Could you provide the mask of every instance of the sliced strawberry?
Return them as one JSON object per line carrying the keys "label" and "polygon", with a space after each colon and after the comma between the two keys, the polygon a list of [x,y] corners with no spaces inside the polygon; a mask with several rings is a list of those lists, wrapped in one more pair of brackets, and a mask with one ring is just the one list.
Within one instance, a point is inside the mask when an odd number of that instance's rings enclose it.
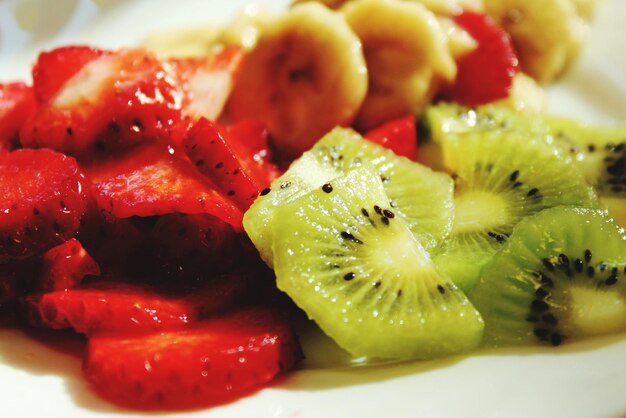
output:
{"label": "sliced strawberry", "polygon": [[477,12],[465,11],[454,18],[455,22],[469,33],[477,42],[477,47],[472,51],[459,59],[457,63],[458,73],[455,82],[445,94],[446,98],[470,106],[476,106],[507,97],[512,84],[512,80],[519,70],[518,59],[508,34],[488,16]]}
{"label": "sliced strawberry", "polygon": [[41,291],[48,292],[58,290],[66,290],[77,286],[83,279],[87,275],[97,276],[101,273],[99,266],[93,258],[86,251],[78,240],[72,238],[64,243],[50,249],[43,256],[41,280]]}
{"label": "sliced strawberry", "polygon": [[203,118],[198,121],[192,128],[184,141],[185,152],[200,172],[213,181],[243,210],[247,210],[262,189],[250,177],[245,171],[218,126]]}
{"label": "sliced strawberry", "polygon": [[190,294],[178,296],[143,285],[106,281],[87,284],[81,287],[29,296],[24,300],[29,322],[37,326],[56,329],[72,328],[79,333],[91,334],[98,331],[133,332],[163,330],[200,320],[227,308],[250,296],[252,278],[244,274],[231,274],[217,278]]}
{"label": "sliced strawberry", "polygon": [[[146,225],[142,222],[143,218],[134,217],[122,219],[115,218],[109,214],[103,214],[94,202],[89,202],[87,210],[78,233],[78,238],[88,252],[102,269],[102,274],[106,276],[128,276],[132,267],[148,263],[141,255],[149,244],[149,234],[153,225]],[[153,265],[153,260],[149,262]]]}
{"label": "sliced strawberry", "polygon": [[64,82],[61,89],[47,102],[42,104],[39,110],[21,129],[20,136],[23,145],[32,148],[48,147],[83,159],[92,157],[104,151],[125,148],[141,142],[151,141],[180,142],[189,125],[181,110],[184,93],[174,73],[169,67],[144,50],[121,50],[114,53],[105,53],[82,66],[79,71]]}
{"label": "sliced strawberry", "polygon": [[239,46],[230,46],[204,57],[172,60],[172,64],[183,83],[186,95],[184,103],[185,114],[196,120],[202,117],[215,121],[220,116],[231,91],[242,62],[245,53]]}
{"label": "sliced strawberry", "polygon": [[417,144],[416,121],[414,115],[409,115],[388,122],[366,133],[364,138],[390,149],[397,155],[406,157],[412,160],[416,160],[417,156]]}
{"label": "sliced strawberry", "polygon": [[231,201],[215,190],[215,186],[197,171],[185,156],[180,156],[171,148],[157,144],[148,144],[117,155],[113,155],[85,167],[86,172],[94,183],[95,198],[100,208],[111,213],[118,218],[126,218],[132,216],[149,216],[173,213],[209,213],[240,230],[242,213]]}
{"label": "sliced strawberry", "polygon": [[21,297],[33,291],[33,288],[41,268],[38,258],[33,259],[19,260],[11,260],[0,263],[0,309],[3,305],[15,302]]}
{"label": "sliced strawberry", "polygon": [[259,120],[244,120],[227,126],[226,130],[229,138],[229,144],[244,169],[248,173],[255,183],[263,189],[282,174],[281,170],[273,163],[271,150],[269,144],[269,131],[265,123]]}
{"label": "sliced strawberry", "polygon": [[40,53],[32,71],[34,92],[39,103],[46,103],[52,99],[62,88],[66,82],[81,70],[81,68],[91,61],[110,52],[99,49],[86,46],[67,46]]}
{"label": "sliced strawberry", "polygon": [[231,267],[238,255],[236,234],[232,227],[215,217],[207,214],[196,214],[192,215],[180,214],[162,215],[155,226],[150,240],[156,247],[155,259],[159,260],[157,273],[178,284],[180,280],[191,281],[204,281],[216,273],[225,271]]}
{"label": "sliced strawberry", "polygon": [[20,149],[12,152],[0,152],[0,260],[8,258],[25,258],[32,255],[42,253],[50,248],[63,242],[72,237],[79,227],[80,221],[86,207],[86,182],[75,160],[62,154],[49,150]]}
{"label": "sliced strawberry", "polygon": [[32,88],[24,83],[18,82],[12,83],[0,84],[0,151],[14,149],[19,146],[19,138],[18,134],[21,126],[36,109],[36,103]]}
{"label": "sliced strawberry", "polygon": [[94,335],[89,339],[84,362],[84,371],[96,392],[109,401],[128,407],[142,409],[190,409],[227,402],[261,387],[269,382],[282,372],[291,369],[300,357],[299,347],[288,321],[280,313],[264,308],[248,308],[194,324],[176,331],[156,333],[138,336],[107,334]]}

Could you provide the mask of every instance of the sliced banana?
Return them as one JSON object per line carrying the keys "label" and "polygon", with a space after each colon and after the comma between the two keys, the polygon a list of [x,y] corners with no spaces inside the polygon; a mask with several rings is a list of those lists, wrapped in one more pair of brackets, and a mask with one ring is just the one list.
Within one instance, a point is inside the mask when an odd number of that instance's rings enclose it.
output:
{"label": "sliced banana", "polygon": [[548,105],[547,95],[543,88],[531,77],[519,71],[515,76],[508,97],[497,102],[510,107],[518,111],[533,114],[540,114],[547,111]]}
{"label": "sliced banana", "polygon": [[585,20],[578,15],[576,7],[572,0],[484,0],[486,12],[502,25],[509,34],[518,53],[522,69],[542,84],[552,81],[563,73],[575,59],[581,47],[588,29]]}
{"label": "sliced banana", "polygon": [[246,50],[251,50],[256,44],[262,30],[271,22],[274,17],[273,13],[266,9],[255,3],[251,3],[244,7],[221,32],[218,37],[218,42],[227,45],[237,45],[241,46]]}
{"label": "sliced banana", "polygon": [[392,0],[357,0],[346,4],[342,9],[349,24],[361,40],[369,74],[369,87],[367,95],[355,122],[356,127],[362,130],[367,130],[388,120],[408,114],[419,115],[432,99],[443,80],[453,80],[456,74],[456,65],[447,44],[446,36],[436,16],[420,3]]}
{"label": "sliced banana", "polygon": [[422,4],[435,13],[443,15],[451,15],[459,13],[463,10],[482,11],[483,9],[483,0],[411,0]]}
{"label": "sliced banana", "polygon": [[475,49],[479,45],[476,41],[467,31],[456,24],[454,22],[451,17],[440,16],[438,19],[443,30],[447,38],[448,47],[455,61],[460,57],[467,54]]}
{"label": "sliced banana", "polygon": [[163,32],[156,32],[147,36],[142,43],[144,47],[161,56],[168,57],[178,57],[182,58],[189,57],[194,57],[207,55],[216,45],[221,32],[221,28],[217,26],[201,26],[197,27],[171,30]]}
{"label": "sliced banana", "polygon": [[[435,13],[443,15],[450,15],[458,13],[463,10],[483,11],[483,0],[407,0],[410,1],[417,2],[422,4]],[[311,1],[318,1],[333,9],[337,9],[352,0],[294,0],[293,4],[296,4]],[[592,0],[577,0],[580,1],[594,1]]]}
{"label": "sliced banana", "polygon": [[264,28],[256,46],[246,58],[228,105],[229,116],[234,120],[253,118],[261,119],[266,122],[276,147],[286,154],[296,156],[309,148],[328,131],[338,125],[347,126],[351,124],[365,97],[368,77],[361,42],[350,28],[342,15],[318,3],[311,2],[294,6]]}
{"label": "sliced banana", "polygon": [[576,8],[579,15],[588,20],[592,18],[600,4],[604,0],[572,0]]}
{"label": "sliced banana", "polygon": [[143,40],[142,45],[148,49],[162,56],[169,57],[191,57],[204,56],[216,49],[231,45],[241,46],[245,51],[253,48],[263,27],[274,17],[271,13],[257,4],[252,3],[246,6],[225,26],[215,25],[209,25],[158,32],[151,34]]}

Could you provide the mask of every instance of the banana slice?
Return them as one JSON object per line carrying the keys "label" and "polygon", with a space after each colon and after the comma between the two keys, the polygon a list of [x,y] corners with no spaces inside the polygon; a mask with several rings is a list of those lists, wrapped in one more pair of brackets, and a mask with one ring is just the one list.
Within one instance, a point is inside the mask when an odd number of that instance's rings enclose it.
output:
{"label": "banana slice", "polygon": [[600,4],[604,0],[572,0],[577,11],[579,15],[588,20],[590,20],[594,15],[596,11]]}
{"label": "banana slice", "polygon": [[586,22],[578,15],[576,7],[572,0],[484,0],[486,12],[505,28],[510,35],[519,55],[522,69],[542,84],[552,81],[563,73],[575,59],[581,47],[588,29]]}
{"label": "banana slice", "polygon": [[[422,4],[435,13],[443,15],[450,15],[458,13],[462,10],[483,11],[483,0],[409,0],[412,1],[417,2]],[[293,4],[296,4],[311,1],[318,1],[333,9],[337,9],[342,6],[350,0],[294,0]],[[580,1],[594,1],[592,0],[577,0]]]}
{"label": "banana slice", "polygon": [[531,77],[519,71],[515,76],[508,97],[497,102],[501,104],[506,105],[518,111],[533,114],[540,114],[547,111],[548,105],[547,95],[541,86]]}
{"label": "banana slice", "polygon": [[261,35],[256,46],[246,58],[228,105],[229,116],[234,120],[256,118],[265,121],[277,148],[284,153],[295,157],[309,148],[328,131],[338,125],[350,126],[367,92],[367,71],[360,41],[348,25],[342,15],[318,3],[311,2],[295,6],[266,26]]}
{"label": "banana slice", "polygon": [[250,50],[254,48],[262,30],[271,22],[274,17],[273,13],[257,4],[251,3],[244,7],[222,31],[219,35],[217,41],[225,45],[237,45],[241,46],[246,50]]}
{"label": "banana slice", "polygon": [[142,43],[144,47],[161,56],[168,57],[194,57],[207,55],[216,45],[221,32],[220,28],[216,26],[200,26],[198,27],[171,30],[163,32],[156,32],[147,36]]}
{"label": "banana slice", "polygon": [[245,51],[253,48],[263,27],[272,19],[272,14],[267,10],[262,8],[257,4],[250,4],[244,7],[226,26],[212,25],[202,26],[158,32],[148,35],[141,44],[148,49],[162,56],[171,57],[191,57],[207,55],[216,49],[231,45],[241,46]]}
{"label": "banana slice", "polygon": [[407,114],[419,115],[431,100],[443,80],[453,80],[456,74],[456,65],[447,44],[446,36],[436,16],[420,3],[392,0],[357,0],[346,4],[342,9],[349,24],[361,40],[369,73],[369,91],[355,122],[358,129],[367,130],[391,119]]}
{"label": "banana slice", "polygon": [[476,41],[467,31],[456,24],[454,22],[450,17],[441,16],[437,18],[447,38],[448,47],[455,61],[462,56],[467,54],[475,49],[479,45]]}
{"label": "banana slice", "polygon": [[410,0],[421,3],[436,14],[447,15],[451,15],[459,13],[463,10],[482,11],[483,9],[483,0]]}

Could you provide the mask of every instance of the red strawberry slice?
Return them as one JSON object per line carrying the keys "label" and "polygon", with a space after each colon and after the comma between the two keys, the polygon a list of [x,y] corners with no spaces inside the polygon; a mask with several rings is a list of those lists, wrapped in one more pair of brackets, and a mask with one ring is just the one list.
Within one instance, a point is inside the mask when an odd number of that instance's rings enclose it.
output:
{"label": "red strawberry slice", "polygon": [[465,11],[454,18],[455,22],[469,33],[477,42],[477,48],[459,59],[457,63],[458,69],[457,79],[445,95],[448,99],[470,106],[476,106],[507,97],[512,84],[512,80],[519,70],[518,59],[508,34],[488,16],[477,12]]}
{"label": "red strawberry slice", "polygon": [[217,191],[211,182],[199,173],[185,156],[180,156],[172,148],[157,144],[148,144],[119,155],[113,155],[85,167],[86,172],[94,183],[95,198],[100,208],[119,218],[125,218],[133,216],[149,216],[173,213],[208,213],[215,216],[239,230],[241,226],[242,213],[232,202]]}
{"label": "red strawberry slice", "polygon": [[79,333],[91,334],[98,331],[135,332],[153,331],[167,329],[194,322],[226,309],[250,296],[252,285],[252,278],[245,274],[232,274],[216,278],[200,288],[187,295],[174,295],[170,292],[159,291],[146,285],[107,281],[91,283],[76,288],[56,291],[30,296],[25,299],[25,305],[29,322],[34,325],[56,329],[72,328]]}
{"label": "red strawberry slice", "polygon": [[110,52],[99,49],[86,46],[67,46],[40,53],[32,71],[34,92],[39,103],[46,103],[51,100],[62,88],[66,82],[82,69],[81,68],[91,61]]}
{"label": "red strawberry slice", "polygon": [[183,142],[185,151],[198,170],[207,177],[214,181],[242,210],[247,210],[262,189],[260,185],[256,184],[242,166],[229,144],[225,136],[218,126],[203,118],[196,122]]}
{"label": "red strawberry slice", "polygon": [[414,115],[409,115],[388,122],[366,133],[365,138],[369,140],[385,147],[393,151],[397,155],[406,157],[412,160],[416,160],[417,156],[417,144],[416,121]]}
{"label": "red strawberry slice", "polygon": [[88,342],[84,364],[84,371],[96,392],[106,399],[126,407],[142,409],[190,409],[223,403],[244,395],[265,385],[281,373],[292,368],[300,357],[300,351],[292,330],[284,316],[266,308],[248,308],[194,324],[181,330],[135,336],[108,334],[93,335]]}
{"label": "red strawberry slice", "polygon": [[100,269],[97,263],[87,252],[78,240],[72,238],[64,243],[50,249],[43,256],[41,280],[41,289],[45,292],[70,289],[77,286],[83,279],[86,275],[96,276],[100,275]]}
{"label": "red strawberry slice", "polygon": [[80,221],[86,207],[86,190],[87,184],[75,160],[62,154],[49,150],[36,150],[23,149],[10,152],[0,152],[0,260],[8,258],[22,258],[41,253],[71,238],[78,229]]}
{"label": "red strawberry slice", "polygon": [[[61,89],[48,101],[42,104],[40,110],[21,128],[20,135],[23,146],[34,148],[48,147],[81,158],[89,158],[108,150],[115,150],[148,141],[180,142],[189,124],[181,111],[184,93],[175,74],[171,68],[143,50],[121,50],[114,53],[108,52],[88,62],[76,73],[64,82]],[[54,73],[52,68],[48,71]]]}
{"label": "red strawberry slice", "polygon": [[14,149],[19,146],[19,139],[18,134],[21,126],[36,109],[36,103],[32,88],[24,83],[18,82],[12,83],[0,84],[0,151]]}
{"label": "red strawberry slice", "polygon": [[269,145],[269,131],[265,123],[259,120],[243,120],[226,127],[226,131],[230,140],[229,143],[231,148],[244,169],[254,181],[255,183],[263,188],[267,187],[272,182],[282,174],[281,170],[272,161],[272,152]]}
{"label": "red strawberry slice", "polygon": [[25,260],[11,260],[6,262],[0,263],[0,310],[5,306],[15,302],[26,294],[32,292],[36,278],[39,276],[40,264],[37,259],[27,259]]}
{"label": "red strawberry slice", "polygon": [[229,46],[213,54],[200,58],[191,58],[172,60],[171,62],[182,81],[186,95],[184,103],[184,107],[186,114],[195,120],[204,117],[210,120],[216,120],[222,114],[226,101],[229,96],[240,68],[245,53],[239,46]]}
{"label": "red strawberry slice", "polygon": [[90,200],[87,210],[78,233],[78,238],[88,252],[102,269],[102,274],[107,277],[124,276],[129,275],[129,270],[138,265],[148,264],[154,264],[153,260],[149,261],[138,256],[149,243],[149,234],[153,225],[144,225],[143,218],[133,218],[119,219],[101,212],[94,200]]}
{"label": "red strawberry slice", "polygon": [[157,274],[168,279],[171,283],[180,285],[180,280],[191,281],[203,281],[218,272],[223,272],[232,267],[235,260],[239,258],[241,251],[237,251],[238,245],[237,237],[233,228],[216,217],[206,214],[199,214],[189,215],[177,213],[161,216],[154,227],[151,236],[151,241],[156,247],[154,258],[159,260]]}

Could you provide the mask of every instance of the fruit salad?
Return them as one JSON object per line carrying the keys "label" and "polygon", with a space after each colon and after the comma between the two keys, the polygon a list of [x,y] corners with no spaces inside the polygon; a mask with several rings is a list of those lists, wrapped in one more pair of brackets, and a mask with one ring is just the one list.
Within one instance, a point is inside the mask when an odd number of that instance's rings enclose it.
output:
{"label": "fruit salad", "polygon": [[222,405],[258,391],[295,369],[307,355],[306,334],[312,326],[347,356],[363,362],[426,360],[474,352],[486,347],[562,346],[583,338],[626,331],[626,126],[594,126],[547,113],[542,85],[553,81],[574,61],[595,2],[562,0],[544,11],[539,1],[448,1],[355,0],[298,2],[278,14],[247,10],[222,28],[197,28],[150,36],[144,43],[116,49],[72,44],[40,51],[29,78],[0,82],[0,318],[11,326],[81,335],[84,383],[107,403],[131,410],[193,410]]}

